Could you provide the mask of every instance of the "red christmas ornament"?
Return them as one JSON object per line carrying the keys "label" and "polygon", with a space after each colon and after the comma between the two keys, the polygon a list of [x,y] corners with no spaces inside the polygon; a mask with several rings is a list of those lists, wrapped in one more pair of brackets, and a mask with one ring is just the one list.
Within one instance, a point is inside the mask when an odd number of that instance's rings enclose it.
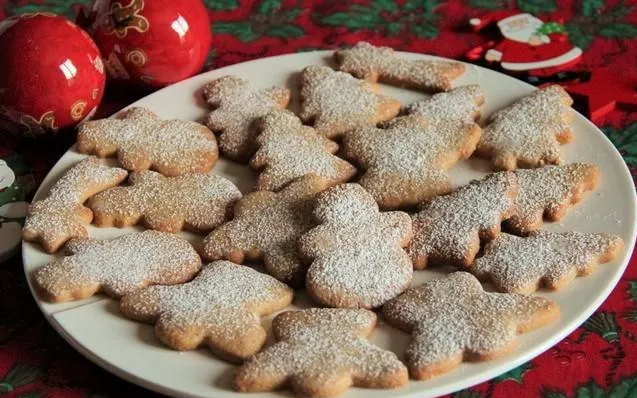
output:
{"label": "red christmas ornament", "polygon": [[35,13],[12,17],[0,22],[0,52],[2,59],[0,63],[0,129],[33,136],[56,131],[60,128],[74,125],[92,116],[100,102],[103,94],[105,78],[103,65],[99,51],[91,38],[75,24],[62,17],[49,13]]}
{"label": "red christmas ornament", "polygon": [[205,63],[211,44],[211,32],[207,9],[200,0],[96,0],[89,17],[93,22],[90,30],[102,53],[109,74],[113,79],[154,86],[162,86],[176,82],[199,72]]}
{"label": "red christmas ornament", "polygon": [[496,24],[500,32],[501,39],[473,49],[467,53],[467,58],[472,61],[478,61],[484,58],[487,62],[496,63],[506,72],[514,74],[524,73],[530,76],[550,76],[570,68],[581,60],[582,50],[570,44],[563,25],[557,22],[544,22],[531,14],[508,10],[491,12],[478,18],[472,18],[469,22],[474,31],[478,32]]}

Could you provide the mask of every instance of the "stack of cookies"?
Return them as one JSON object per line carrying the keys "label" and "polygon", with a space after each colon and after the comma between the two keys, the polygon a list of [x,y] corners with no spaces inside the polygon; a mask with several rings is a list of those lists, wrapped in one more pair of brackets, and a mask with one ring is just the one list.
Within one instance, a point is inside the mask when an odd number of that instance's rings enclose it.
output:
{"label": "stack of cookies", "polygon": [[[100,291],[119,300],[122,315],[155,325],[157,337],[170,348],[189,351],[205,345],[220,358],[239,365],[233,380],[237,391],[253,392],[289,388],[304,396],[333,396],[350,387],[391,388],[446,373],[464,361],[488,360],[512,350],[517,336],[556,320],[560,310],[554,302],[531,294],[540,287],[558,289],[613,258],[622,250],[623,240],[609,233],[549,232],[542,229],[544,220],[557,221],[600,182],[599,166],[585,163],[563,164],[559,147],[572,140],[570,98],[558,85],[540,89],[491,115],[482,125],[478,124],[485,97],[478,85],[453,87],[452,81],[464,73],[463,63],[404,59],[388,48],[362,43],[333,55],[339,71],[323,66],[309,66],[302,70],[299,115],[286,110],[291,92],[282,86],[262,90],[235,76],[225,76],[206,84],[203,96],[212,109],[204,125],[190,121],[163,120],[147,109],[132,108],[121,118],[87,122],[78,129],[77,151],[90,155],[66,172],[43,199],[32,204],[23,231],[23,239],[40,243],[45,252],[54,253],[64,247],[66,254],[34,272],[33,280],[43,299],[55,302],[84,299]],[[244,196],[230,181],[210,173],[220,155],[259,171],[255,191]],[[403,359],[367,341],[379,318],[412,335]],[[448,172],[458,161],[474,156],[490,160],[495,172],[454,190]],[[424,100],[403,106],[396,100],[378,93],[378,81],[435,94]],[[274,343],[266,345],[267,332],[260,318],[286,309],[298,288],[305,288],[316,308],[278,313],[271,326]],[[125,227],[140,224],[149,229],[108,240],[89,240],[86,225]],[[456,267],[458,272],[412,287],[413,272],[443,264]],[[194,246],[175,234],[185,228],[205,236]],[[109,167],[99,158],[116,157],[120,167]],[[244,262],[261,262],[265,273],[248,266]],[[480,281],[491,282],[497,292],[485,291]]]}

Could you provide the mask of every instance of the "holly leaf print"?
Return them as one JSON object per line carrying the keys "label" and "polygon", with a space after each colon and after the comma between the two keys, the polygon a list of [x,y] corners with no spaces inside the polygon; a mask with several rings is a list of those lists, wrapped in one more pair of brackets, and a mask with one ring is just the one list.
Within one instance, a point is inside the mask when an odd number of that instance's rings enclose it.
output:
{"label": "holly leaf print", "polygon": [[519,384],[522,384],[524,374],[528,371],[533,368],[532,364],[529,362],[527,362],[493,379],[497,382],[507,381],[508,380],[516,382]]}
{"label": "holly leaf print", "polygon": [[272,37],[291,38],[300,37],[304,35],[304,31],[299,27],[295,25],[289,24],[281,25],[268,27],[265,31],[265,35]]}
{"label": "holly leaf print", "polygon": [[438,16],[435,11],[439,2],[435,0],[408,0],[401,4],[388,0],[372,0],[368,5],[354,4],[348,5],[346,10],[336,12],[321,17],[319,21],[322,25],[346,28],[350,31],[368,30],[391,36],[397,36],[401,34],[411,34],[420,38],[436,38],[439,32],[437,26]]}
{"label": "holly leaf print", "polygon": [[597,312],[585,321],[581,328],[583,328],[598,335],[610,343],[619,341],[619,332],[614,313],[605,312]]}
{"label": "holly leaf print", "polygon": [[633,122],[624,130],[613,128],[615,127],[609,126],[603,127],[602,130],[618,150],[623,157],[628,166],[633,168],[637,167],[637,122]]}
{"label": "holly leaf print", "polygon": [[33,383],[40,377],[42,373],[40,369],[34,366],[18,363],[13,366],[5,375],[0,382],[0,394],[10,392],[17,388]]}
{"label": "holly leaf print", "polygon": [[243,42],[255,41],[258,37],[252,30],[252,25],[247,21],[227,22],[221,21],[213,24],[213,33],[228,34],[235,36],[238,39]]}
{"label": "holly leaf print", "polygon": [[259,5],[257,8],[257,12],[260,14],[265,15],[270,15],[272,14],[281,7],[281,1],[279,0],[263,0]]}
{"label": "holly leaf print", "polygon": [[[593,380],[591,380],[577,389],[573,398],[631,398],[637,396],[637,375],[620,380],[617,384],[611,386],[607,389],[602,388]],[[568,396],[561,392],[553,390],[545,390],[541,393],[543,398],[569,398]]]}
{"label": "holly leaf print", "polygon": [[485,9],[492,10],[501,8],[506,7],[508,6],[507,1],[499,0],[470,0],[470,4],[472,7]]}
{"label": "holly leaf print", "polygon": [[470,390],[464,390],[457,392],[452,395],[452,398],[483,398],[482,394],[478,392]]}
{"label": "holly leaf print", "polygon": [[565,394],[559,391],[554,390],[544,389],[542,392],[542,398],[568,398]]}
{"label": "holly leaf print", "polygon": [[602,9],[604,5],[604,0],[582,0],[582,2],[581,11],[582,15],[590,17],[591,16],[596,15],[598,11]]}
{"label": "holly leaf print", "polygon": [[557,8],[555,0],[518,0],[517,2],[518,8],[523,11],[533,14],[549,13],[553,11]]}
{"label": "holly leaf print", "polygon": [[637,304],[637,280],[632,280],[628,282],[628,287],[627,292],[630,299],[634,304]]}
{"label": "holly leaf print", "polygon": [[603,27],[599,30],[599,34],[608,38],[629,38],[631,39],[637,37],[637,27],[626,23],[619,23]]}
{"label": "holly leaf print", "polygon": [[566,25],[566,29],[568,33],[570,42],[575,46],[585,49],[598,37],[610,39],[633,39],[637,38],[637,26],[631,22],[626,20],[626,18],[632,10],[621,4],[614,6],[605,7],[605,2],[602,0],[583,0],[579,9],[579,15],[575,15]]}
{"label": "holly leaf print", "polygon": [[204,3],[208,9],[218,11],[225,11],[234,9],[239,6],[238,0],[205,0]]}
{"label": "holly leaf print", "polygon": [[71,2],[67,0],[47,0],[40,2],[20,2],[20,5],[15,4],[16,2],[9,2],[8,11],[9,13],[14,15],[26,13],[45,12],[51,12],[56,14],[65,16],[71,20],[75,19],[77,10],[81,5],[88,6],[91,1],[89,0],[76,0]]}
{"label": "holly leaf print", "polygon": [[607,397],[614,398],[629,398],[637,396],[637,376],[633,376],[621,380],[610,389],[610,393]]}

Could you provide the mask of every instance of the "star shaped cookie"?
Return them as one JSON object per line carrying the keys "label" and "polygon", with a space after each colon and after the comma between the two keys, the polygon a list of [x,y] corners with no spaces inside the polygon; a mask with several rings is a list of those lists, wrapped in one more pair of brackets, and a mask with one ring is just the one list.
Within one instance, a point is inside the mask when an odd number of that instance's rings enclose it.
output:
{"label": "star shaped cookie", "polygon": [[561,166],[547,166],[536,169],[515,171],[520,184],[520,191],[516,201],[516,212],[506,222],[507,228],[518,234],[525,235],[542,227],[544,218],[550,221],[557,221],[564,217],[570,205],[580,202],[585,192],[594,190],[598,186],[600,171],[597,165],[582,163],[575,163]]}
{"label": "star shaped cookie", "polygon": [[187,241],[172,234],[149,230],[139,233],[134,233],[107,240],[81,239],[72,239],[66,246],[67,256],[56,259],[35,271],[34,280],[36,288],[46,300],[54,302],[77,300],[91,296],[101,291],[116,299],[135,290],[150,285],[159,284],[166,285],[183,283],[191,279],[201,269],[201,260],[195,250]]}
{"label": "star shaped cookie", "polygon": [[422,285],[410,289],[383,307],[384,318],[391,324],[411,334],[411,342],[406,350],[406,361],[412,378],[419,380],[429,379],[449,371],[458,366],[464,361],[486,361],[503,355],[515,349],[516,335],[527,332],[545,325],[555,320],[559,313],[559,307],[554,303],[544,298],[517,294],[495,293],[485,292],[476,278],[467,272],[456,272],[442,278],[428,281]]}
{"label": "star shaped cookie", "polygon": [[301,107],[300,118],[305,122],[312,125],[318,133],[328,138],[340,137],[346,132],[360,127],[373,126],[379,122],[388,120],[397,115],[400,109],[400,103],[396,100],[376,93],[379,89],[376,84],[357,79],[346,73],[334,71],[330,67],[320,66],[309,66],[302,71],[301,96]]}
{"label": "star shaped cookie", "polygon": [[230,213],[235,201],[241,198],[241,193],[229,180],[215,175],[204,173],[196,173],[173,177],[165,177],[153,171],[143,171],[131,174],[128,186],[122,186],[109,189],[91,198],[88,204],[95,216],[93,223],[101,227],[126,227],[142,222],[149,228],[166,232],[179,232],[184,226],[195,231],[209,231],[223,222]]}
{"label": "star shaped cookie", "polygon": [[476,259],[469,269],[478,276],[492,281],[499,290],[507,292],[530,293],[543,286],[556,290],[568,285],[577,276],[583,276],[591,274],[599,264],[612,261],[623,248],[623,240],[619,237],[608,233],[552,232],[539,230],[530,233],[528,237],[520,237],[508,234],[503,234],[485,245],[483,256]]}
{"label": "star shaped cookie", "polygon": [[349,49],[338,50],[334,54],[334,58],[341,71],[347,72],[357,77],[374,82],[379,81],[394,85],[429,91],[445,91],[451,89],[452,81],[464,73],[465,68],[463,64],[458,62],[427,60],[410,60],[397,56],[391,47],[376,47],[366,42],[358,42],[355,46]]}
{"label": "star shaped cookie", "polygon": [[219,134],[219,143],[222,153],[231,159],[247,163],[258,147],[255,141],[256,133],[256,124],[260,118],[273,111],[286,108],[290,100],[290,91],[280,87],[273,87],[266,89],[260,89],[253,86],[246,80],[233,76],[225,76],[208,83],[204,88],[204,98],[213,109],[206,119],[206,124],[210,129]]}
{"label": "star shaped cookie", "polygon": [[384,128],[368,127],[358,129],[345,135],[343,142],[343,154],[365,171],[359,182],[374,198],[383,209],[393,209],[403,207],[411,207],[430,197],[446,193],[451,190],[451,182],[447,172],[458,160],[467,158],[472,154],[480,137],[481,130],[477,124],[443,120],[432,123],[417,115],[410,115],[397,118],[385,124]]}
{"label": "star shaped cookie", "polygon": [[84,238],[88,236],[86,225],[90,223],[93,218],[93,212],[82,204],[90,197],[95,194],[118,184],[124,180],[128,174],[125,169],[109,167],[95,157],[88,157],[71,167],[51,188],[47,196],[29,206],[28,212],[22,232],[22,238],[27,241],[39,242],[47,253],[54,253],[71,238]]}
{"label": "star shaped cookie", "polygon": [[338,149],[338,144],[316,133],[314,129],[307,126],[303,126],[299,118],[289,111],[281,110],[269,114],[262,119],[260,126],[260,132],[257,138],[259,148],[249,164],[254,168],[261,171],[257,181],[257,189],[262,190],[278,191],[293,180],[308,174],[314,174],[328,180],[331,186],[348,180],[356,174],[356,169],[347,162],[334,155]]}
{"label": "star shaped cookie", "polygon": [[292,183],[279,192],[259,191],[248,194],[238,201],[235,206],[233,219],[215,229],[203,241],[202,255],[209,260],[227,259],[236,263],[241,263],[245,260],[263,260],[267,272],[276,278],[295,287],[303,284],[307,267],[300,261],[297,248],[297,239],[315,225],[311,215],[315,195],[328,187],[327,181],[314,175],[309,175]]}
{"label": "star shaped cookie", "polygon": [[299,250],[304,259],[311,263],[306,276],[306,288],[309,295],[320,304],[333,307],[354,308],[375,308],[401,293],[411,283],[413,268],[409,257],[403,249],[408,243],[412,236],[411,220],[407,214],[402,212],[380,212],[373,198],[360,185],[351,183],[330,188],[317,197],[314,213],[315,217],[321,224],[302,236],[299,242]]}
{"label": "star shaped cookie", "polygon": [[515,174],[510,172],[492,174],[479,181],[474,181],[447,195],[435,197],[421,204],[419,212],[412,216],[414,235],[407,249],[412,259],[415,269],[422,269],[432,264],[450,264],[458,266],[467,266],[471,264],[480,248],[480,242],[493,239],[499,235],[501,222],[515,213],[515,199],[520,188]]}
{"label": "star shaped cookie", "polygon": [[271,324],[276,342],[244,363],[237,371],[234,377],[234,387],[241,392],[265,392],[289,387],[298,395],[313,397],[337,396],[351,386],[378,388],[395,388],[408,383],[408,371],[394,353],[382,349],[368,342],[367,338],[376,326],[376,315],[370,311],[359,309],[337,309],[314,308],[300,311],[289,311],[278,315]]}
{"label": "star shaped cookie", "polygon": [[196,122],[181,120],[163,120],[146,108],[130,108],[121,118],[111,118],[86,122],[79,126],[77,138],[77,150],[82,153],[94,154],[100,157],[116,156],[120,165],[127,170],[136,171],[151,169],[167,176],[173,176],[195,172],[208,172],[219,158],[216,140],[212,132],[204,126]]}
{"label": "star shaped cookie", "polygon": [[530,168],[542,166],[546,164],[558,164],[562,162],[560,151],[560,145],[572,141],[573,135],[570,125],[573,117],[570,107],[572,100],[563,88],[557,85],[553,85],[536,91],[493,114],[489,119],[489,123],[484,129],[483,134],[476,151],[477,155],[491,160],[494,166],[499,169],[512,170],[519,167]]}
{"label": "star shaped cookie", "polygon": [[160,340],[173,349],[182,350],[193,350],[203,345],[208,346],[219,357],[233,361],[240,361],[258,352],[265,342],[267,333],[261,324],[260,316],[267,315],[287,307],[292,302],[293,292],[288,286],[267,275],[256,271],[251,268],[226,261],[216,261],[203,267],[200,273],[191,281],[184,284],[172,286],[153,286],[137,290],[123,297],[120,304],[120,308],[123,314],[133,319],[155,324],[155,333]]}

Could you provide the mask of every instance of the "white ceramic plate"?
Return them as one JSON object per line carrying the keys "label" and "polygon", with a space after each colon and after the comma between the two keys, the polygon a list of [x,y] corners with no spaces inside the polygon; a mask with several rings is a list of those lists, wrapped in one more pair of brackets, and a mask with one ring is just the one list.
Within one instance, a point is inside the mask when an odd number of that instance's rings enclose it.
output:
{"label": "white ceramic plate", "polygon": [[[344,394],[345,398],[412,397],[426,398],[448,393],[485,381],[529,360],[560,341],[585,320],[606,298],[618,281],[628,262],[635,242],[635,209],[636,197],[632,179],[620,155],[603,133],[580,114],[576,114],[573,125],[575,141],[563,147],[565,162],[585,161],[599,164],[603,174],[600,187],[569,213],[562,222],[545,225],[547,229],[558,231],[569,230],[616,233],[626,242],[626,249],[616,260],[600,267],[591,277],[579,278],[566,288],[557,292],[541,291],[537,294],[555,300],[561,307],[561,318],[551,325],[520,337],[518,350],[493,362],[467,363],[446,374],[428,381],[413,381],[398,390],[352,389]],[[128,320],[120,315],[116,301],[101,295],[81,301],[62,304],[47,304],[34,296],[46,318],[67,341],[85,356],[107,370],[129,381],[164,394],[183,397],[246,398],[230,389],[230,381],[235,367],[213,357],[206,349],[190,352],[177,352],[163,346],[154,335],[153,327]],[[283,85],[293,90],[294,101],[290,108],[298,110],[298,73],[303,67],[313,64],[329,64],[330,52],[316,52],[268,58],[236,65],[203,74],[161,90],[139,101],[133,105],[148,107],[163,117],[199,120],[207,113],[201,94],[201,87],[213,78],[231,74],[248,79],[257,86]],[[486,94],[485,116],[532,91],[533,87],[505,75],[469,64],[466,72],[455,84],[480,84]],[[409,340],[408,335],[381,322],[371,340],[376,344],[394,351],[401,357]],[[254,175],[248,168],[220,159],[213,171],[234,181],[245,194],[254,183]],[[486,161],[471,158],[455,166],[451,173],[456,187],[481,176],[490,170]],[[85,156],[70,149],[59,161],[44,181],[35,198],[41,198],[53,183],[72,165]],[[23,243],[24,268],[30,282],[31,272],[51,260],[52,256],[44,254],[36,244]],[[424,98],[422,93],[384,86],[381,91],[398,99],[404,104]],[[137,229],[96,228],[91,226],[88,231],[91,237],[102,239],[132,232]],[[439,277],[451,269],[434,268],[415,272],[414,286],[427,279]],[[257,395],[261,397],[290,396],[289,391]],[[294,306],[307,306],[307,299],[299,293]],[[423,59],[423,55],[403,53],[404,58]],[[184,233],[189,240],[196,240],[202,237]]]}

